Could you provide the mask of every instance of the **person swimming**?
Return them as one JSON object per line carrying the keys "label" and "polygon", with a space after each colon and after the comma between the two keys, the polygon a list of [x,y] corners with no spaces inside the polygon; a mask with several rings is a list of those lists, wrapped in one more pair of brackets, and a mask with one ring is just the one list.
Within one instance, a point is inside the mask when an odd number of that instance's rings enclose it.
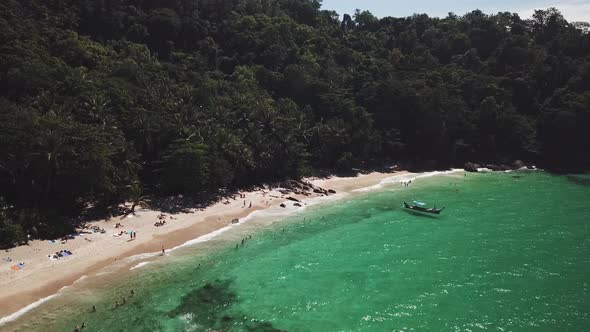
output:
{"label": "person swimming", "polygon": [[97,306],[93,305],[91,311],[92,312],[96,312],[97,310],[96,311],[96,307]]}

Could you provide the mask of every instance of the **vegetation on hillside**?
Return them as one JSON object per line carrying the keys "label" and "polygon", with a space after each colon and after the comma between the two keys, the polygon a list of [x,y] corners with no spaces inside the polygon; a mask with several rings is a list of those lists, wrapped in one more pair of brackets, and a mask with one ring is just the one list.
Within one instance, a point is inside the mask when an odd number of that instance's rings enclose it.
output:
{"label": "vegetation on hillside", "polygon": [[319,0],[298,0],[2,0],[0,8],[0,247],[22,239],[28,233],[35,237],[57,236],[70,230],[80,212],[87,207],[105,208],[148,195],[182,195],[204,197],[218,190],[301,176],[316,170],[343,171],[380,161],[403,160],[440,167],[459,165],[469,160],[506,162],[521,158],[555,169],[588,168],[590,162],[590,37],[586,23],[568,23],[556,9],[537,11],[529,20],[507,12],[489,16],[480,11],[434,19],[423,14],[404,18],[377,18],[365,10],[340,17],[333,11],[321,10]]}

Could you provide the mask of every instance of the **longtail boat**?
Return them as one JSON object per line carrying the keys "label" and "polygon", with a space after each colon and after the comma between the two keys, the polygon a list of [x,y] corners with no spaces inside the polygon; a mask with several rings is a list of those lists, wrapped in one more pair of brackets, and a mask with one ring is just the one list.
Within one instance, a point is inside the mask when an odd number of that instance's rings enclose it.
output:
{"label": "longtail boat", "polygon": [[437,209],[436,206],[432,208],[427,208],[425,203],[417,201],[413,201],[411,205],[405,202],[404,201],[404,206],[405,208],[410,210],[428,213],[439,215],[445,208]]}

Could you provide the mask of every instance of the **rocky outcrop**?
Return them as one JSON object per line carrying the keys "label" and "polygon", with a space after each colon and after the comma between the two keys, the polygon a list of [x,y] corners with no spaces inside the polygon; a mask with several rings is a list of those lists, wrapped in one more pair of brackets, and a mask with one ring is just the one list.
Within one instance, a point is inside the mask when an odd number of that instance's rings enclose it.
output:
{"label": "rocky outcrop", "polygon": [[478,172],[479,165],[471,162],[468,162],[464,164],[464,170],[468,172]]}
{"label": "rocky outcrop", "polygon": [[517,160],[513,162],[513,168],[516,169],[521,169],[527,166],[525,164],[522,160]]}
{"label": "rocky outcrop", "polygon": [[505,164],[479,164],[471,162],[464,163],[464,169],[469,172],[488,171],[505,171],[523,169],[528,166],[521,160],[515,160],[511,165]]}

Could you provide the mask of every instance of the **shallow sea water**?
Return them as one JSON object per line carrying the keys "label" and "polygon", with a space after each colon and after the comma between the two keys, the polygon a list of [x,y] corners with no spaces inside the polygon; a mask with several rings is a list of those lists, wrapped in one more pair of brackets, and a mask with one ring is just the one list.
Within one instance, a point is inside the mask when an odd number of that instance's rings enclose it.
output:
{"label": "shallow sea water", "polygon": [[[42,305],[0,329],[10,331],[71,331],[76,324],[86,323],[85,331],[275,331],[523,331],[590,330],[590,176],[555,176],[540,172],[503,173],[443,175],[414,181],[408,188],[395,183],[378,190],[359,194],[333,203],[315,206],[295,215],[274,220],[271,226],[255,223],[247,224],[211,241],[178,250],[171,255],[138,266],[121,277],[120,273],[88,278]],[[402,202],[417,199],[446,208],[439,217],[418,215],[402,209]],[[253,237],[236,249],[235,245],[248,235]],[[121,302],[124,296],[127,303],[113,309],[115,300]],[[95,304],[98,312],[89,311]]]}

